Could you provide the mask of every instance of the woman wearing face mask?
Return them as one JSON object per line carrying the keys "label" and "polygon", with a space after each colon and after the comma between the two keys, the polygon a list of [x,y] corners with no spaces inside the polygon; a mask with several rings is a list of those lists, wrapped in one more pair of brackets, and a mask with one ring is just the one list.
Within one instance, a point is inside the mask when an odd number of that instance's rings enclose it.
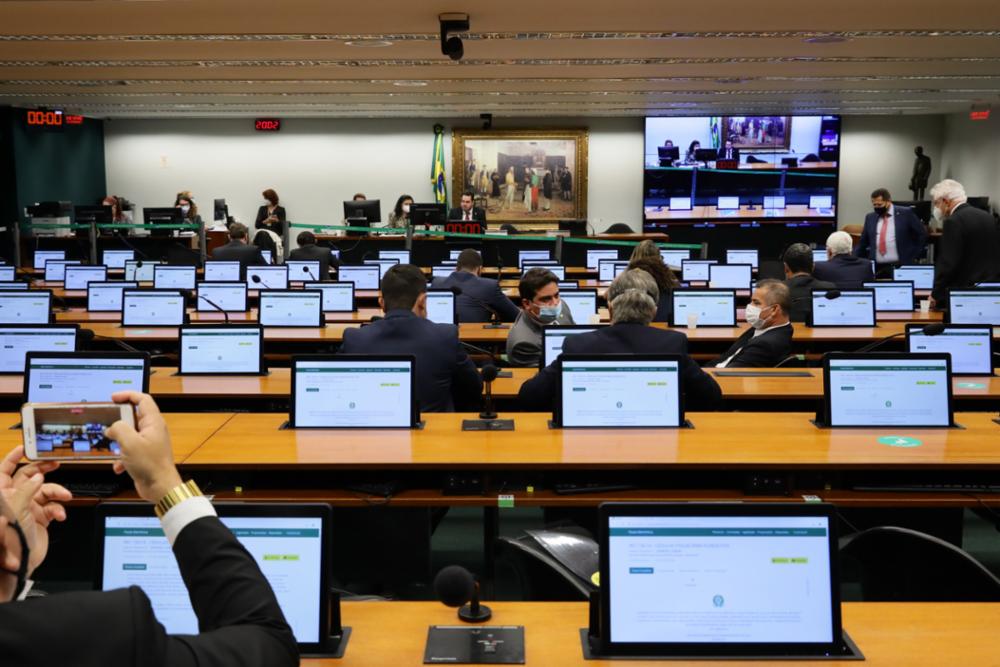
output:
{"label": "woman wearing face mask", "polygon": [[181,191],[177,196],[175,200],[175,207],[181,211],[184,222],[193,223],[200,223],[201,221],[197,211],[197,207],[190,192],[186,191]]}
{"label": "woman wearing face mask", "polygon": [[413,198],[405,193],[399,197],[393,210],[389,215],[388,221],[390,227],[401,228],[410,224],[410,210],[413,203]]}
{"label": "woman wearing face mask", "polygon": [[732,367],[774,367],[790,355],[793,329],[788,316],[791,303],[790,291],[784,283],[776,280],[764,280],[759,282],[745,311],[745,319],[750,326],[725,353],[708,365],[721,368]]}
{"label": "woman wearing face mask", "polygon": [[575,323],[568,308],[563,308],[559,295],[558,278],[550,271],[542,267],[536,267],[525,272],[521,279],[519,286],[521,310],[508,336],[506,350],[510,363],[515,366],[537,366],[542,355],[542,327],[554,324],[563,325]]}
{"label": "woman wearing face mask", "polygon": [[284,228],[286,221],[286,213],[285,208],[279,205],[279,198],[274,189],[267,189],[261,193],[266,203],[259,207],[255,223],[255,229],[266,229],[271,231],[279,236],[283,236]]}

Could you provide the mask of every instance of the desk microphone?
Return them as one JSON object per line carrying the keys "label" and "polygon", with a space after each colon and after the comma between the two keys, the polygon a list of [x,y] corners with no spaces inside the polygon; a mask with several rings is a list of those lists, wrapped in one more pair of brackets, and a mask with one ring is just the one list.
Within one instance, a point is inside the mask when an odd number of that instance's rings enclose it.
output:
{"label": "desk microphone", "polygon": [[226,325],[230,323],[229,317],[227,311],[213,301],[209,299],[205,296],[201,294],[197,294],[197,298],[205,302],[217,311],[222,313],[224,317]]}
{"label": "desk microphone", "polygon": [[490,363],[482,367],[481,373],[483,381],[485,385],[484,408],[480,415],[480,419],[487,420],[496,420],[498,416],[494,409],[494,403],[492,391],[492,384],[499,374],[498,368]]}
{"label": "desk microphone", "polygon": [[440,600],[446,607],[459,607],[458,616],[463,621],[474,623],[487,621],[492,617],[492,610],[487,606],[481,605],[479,599],[479,585],[468,570],[460,566],[451,565],[444,568],[436,575],[434,582],[434,589]]}
{"label": "desk microphone", "polygon": [[[864,353],[872,351],[888,341],[906,335],[905,331],[892,334],[859,349],[856,353]],[[929,336],[935,336],[944,333],[946,326],[942,323],[937,322],[928,324],[923,327],[922,334]]]}
{"label": "desk microphone", "polygon": [[259,275],[253,274],[251,277],[251,281],[256,284],[262,285],[266,289],[272,289],[268,284],[263,281]]}
{"label": "desk microphone", "polygon": [[312,281],[317,282],[318,280],[312,273],[309,268],[308,265],[303,265],[302,270],[303,268],[303,272],[307,274],[312,280]]}

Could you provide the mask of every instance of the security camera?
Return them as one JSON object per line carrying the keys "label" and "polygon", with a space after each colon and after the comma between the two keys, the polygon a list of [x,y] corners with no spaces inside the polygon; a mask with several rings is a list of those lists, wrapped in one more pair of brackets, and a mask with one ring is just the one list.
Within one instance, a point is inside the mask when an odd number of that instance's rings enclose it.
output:
{"label": "security camera", "polygon": [[484,130],[488,130],[492,128],[493,120],[493,115],[490,113],[482,113],[479,118],[483,121],[482,128]]}
{"label": "security camera", "polygon": [[441,39],[441,45],[442,53],[453,60],[460,60],[464,54],[464,48],[462,40],[457,36],[448,37],[449,33],[456,32],[467,32],[470,27],[469,14],[441,14],[439,16]]}

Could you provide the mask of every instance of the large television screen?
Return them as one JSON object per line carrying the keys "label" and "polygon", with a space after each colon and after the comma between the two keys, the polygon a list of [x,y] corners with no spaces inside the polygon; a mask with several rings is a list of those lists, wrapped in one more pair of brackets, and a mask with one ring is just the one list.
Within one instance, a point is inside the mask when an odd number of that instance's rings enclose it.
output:
{"label": "large television screen", "polygon": [[840,116],[714,116],[710,117],[647,117],[645,123],[644,173],[644,213],[647,230],[661,228],[671,223],[705,220],[739,222],[800,220],[836,220],[841,129]]}

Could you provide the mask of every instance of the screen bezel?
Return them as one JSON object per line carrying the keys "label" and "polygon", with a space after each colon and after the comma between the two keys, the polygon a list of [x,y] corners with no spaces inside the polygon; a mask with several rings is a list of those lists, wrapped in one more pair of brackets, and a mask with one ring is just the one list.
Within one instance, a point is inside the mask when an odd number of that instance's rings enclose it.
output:
{"label": "screen bezel", "polygon": [[30,289],[28,290],[0,290],[0,299],[7,295],[18,295],[23,296],[27,294],[33,297],[35,296],[44,295],[48,302],[47,311],[47,317],[45,322],[32,322],[34,323],[22,322],[6,323],[0,320],[0,325],[5,326],[9,324],[19,324],[23,323],[36,325],[54,323],[54,315],[52,311],[52,303],[53,293],[51,289]]}
{"label": "screen bezel", "polygon": [[[143,361],[142,384],[141,393],[149,393],[150,369],[150,354],[142,352],[27,352],[25,360],[25,370],[23,376],[22,398],[24,403],[29,402],[28,391],[30,384],[30,367],[32,359],[69,359],[76,360],[89,359],[112,360],[133,360],[138,359]],[[107,400],[102,402],[107,402],[111,400],[109,396]],[[73,401],[59,401],[63,402],[75,402]]]}
{"label": "screen bezel", "polygon": [[230,287],[234,288],[241,287],[243,291],[243,308],[234,310],[230,309],[223,309],[227,313],[246,313],[249,309],[248,289],[245,282],[241,281],[198,281],[194,291],[194,307],[196,312],[221,312],[212,307],[200,298],[200,292],[203,286],[209,288],[220,287],[225,288]]}
{"label": "screen bezel", "polygon": [[[324,326],[323,306],[322,301],[323,296],[321,290],[306,290],[302,289],[292,290],[291,289],[279,290],[270,289],[268,290],[261,290],[258,305],[258,321],[261,326],[269,328],[316,328]],[[319,306],[315,324],[301,325],[303,324],[265,324],[262,320],[262,316],[264,312],[263,303],[265,297],[270,298],[276,294],[290,294],[294,296],[303,296],[311,294],[319,295]]]}
{"label": "screen bezel", "polygon": [[[814,289],[810,290],[810,306],[808,326],[813,328],[850,327],[873,328],[877,326],[876,310],[874,289],[868,288],[862,288],[858,289],[833,290],[825,289]],[[842,324],[838,323],[824,324],[815,324],[815,305],[817,298],[815,293],[824,293],[830,291],[839,291],[841,295],[837,298],[843,298],[844,294],[859,293],[866,293],[870,295],[871,305],[871,324]]]}
{"label": "screen bezel", "polygon": [[699,319],[697,327],[737,327],[737,309],[736,294],[737,290],[733,289],[714,288],[677,288],[671,293],[670,326],[674,327],[687,329],[687,322],[678,323],[676,310],[677,298],[678,294],[682,296],[692,293],[711,293],[728,295],[732,299],[733,305],[730,323],[726,324],[714,324],[704,323]]}
{"label": "screen bezel", "polygon": [[[988,372],[972,373],[959,373],[952,368],[952,376],[977,377],[990,377],[995,375],[992,361],[996,347],[993,334],[993,326],[986,324],[945,324],[945,329],[975,329],[988,331],[989,348],[988,355],[990,368]],[[921,354],[911,350],[911,339],[913,336],[911,332],[921,331],[928,325],[916,323],[906,323],[905,330],[906,349],[911,354]],[[946,332],[942,332],[941,336],[946,334]]]}
{"label": "screen bezel", "polygon": [[[27,324],[20,323],[16,324],[0,324],[0,331],[10,329],[48,329],[52,330],[63,329],[72,329],[74,332],[74,352],[79,349],[80,339],[79,335],[80,327],[80,323],[58,323],[36,324]],[[4,371],[0,366],[0,375],[24,375],[26,370],[27,354],[26,352],[25,361],[25,367],[20,371]],[[1,338],[3,333],[0,333]]]}
{"label": "screen bezel", "polygon": [[[140,288],[138,289],[124,289],[122,296],[121,321],[121,327],[179,327],[186,323],[188,319],[187,314],[187,300],[182,290],[169,290],[163,289],[159,290],[146,288]],[[183,301],[180,321],[176,323],[166,324],[159,323],[129,322],[125,322],[125,305],[126,297],[131,293],[138,293],[162,296],[179,296]]]}
{"label": "screen bezel", "polygon": [[[975,287],[971,288],[949,288],[948,291],[949,298],[947,308],[945,311],[945,323],[950,324],[953,322],[953,310],[954,300],[956,293],[973,293],[977,292],[982,293],[993,293],[1000,296],[1000,289],[996,288],[982,288]],[[978,323],[962,322],[954,324],[976,324],[989,326],[1000,327],[1000,321],[990,323]]]}
{"label": "screen bezel", "polygon": [[[875,297],[876,302],[875,305],[876,313],[881,312],[913,312],[914,308],[915,292],[915,285],[913,281],[905,281],[893,280],[891,281],[875,281],[862,283],[863,289],[871,289],[876,292]],[[904,309],[879,309],[878,304],[878,299],[877,295],[878,287],[899,286],[906,286],[908,284],[910,288],[910,308]]]}
{"label": "screen bezel", "polygon": [[91,295],[90,290],[92,285],[105,286],[122,286],[120,290],[131,289],[139,289],[139,283],[135,281],[105,281],[96,283],[88,283],[87,296],[87,312],[116,312],[121,313],[121,308],[113,309],[97,309],[91,308]]}
{"label": "screen bezel", "polygon": [[[223,324],[201,323],[184,325],[179,328],[178,337],[178,376],[255,376],[267,374],[264,364],[264,347],[263,326],[257,323],[245,323]],[[204,330],[211,329],[233,329],[254,330],[258,336],[258,354],[256,371],[184,371],[184,332],[200,329]]]}
{"label": "screen bezel", "polygon": [[321,305],[322,312],[357,312],[357,307],[355,297],[356,290],[353,282],[349,281],[310,281],[303,284],[302,288],[305,290],[319,290],[322,292],[327,286],[349,286],[351,291],[350,303],[351,307],[347,310],[327,310]]}

